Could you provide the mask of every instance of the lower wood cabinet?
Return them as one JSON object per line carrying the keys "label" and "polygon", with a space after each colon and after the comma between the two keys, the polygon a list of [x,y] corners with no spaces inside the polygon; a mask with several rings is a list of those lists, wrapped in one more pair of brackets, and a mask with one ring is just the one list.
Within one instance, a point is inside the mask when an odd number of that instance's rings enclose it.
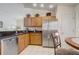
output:
{"label": "lower wood cabinet", "polygon": [[18,49],[19,53],[25,49],[23,48],[26,48],[28,46],[29,42],[29,34],[21,34],[23,35],[18,35]]}
{"label": "lower wood cabinet", "polygon": [[23,51],[29,44],[40,45],[42,44],[42,33],[40,32],[30,32],[32,33],[28,33],[16,36],[18,37],[18,49],[19,53]]}
{"label": "lower wood cabinet", "polygon": [[19,35],[18,38],[18,51],[21,52],[24,48],[24,42],[23,35]]}
{"label": "lower wood cabinet", "polygon": [[42,43],[41,33],[30,33],[30,44],[39,45],[43,44]]}
{"label": "lower wood cabinet", "polygon": [[26,48],[28,46],[29,42],[29,34],[25,34],[24,38],[25,38],[24,42],[25,41],[24,43]]}

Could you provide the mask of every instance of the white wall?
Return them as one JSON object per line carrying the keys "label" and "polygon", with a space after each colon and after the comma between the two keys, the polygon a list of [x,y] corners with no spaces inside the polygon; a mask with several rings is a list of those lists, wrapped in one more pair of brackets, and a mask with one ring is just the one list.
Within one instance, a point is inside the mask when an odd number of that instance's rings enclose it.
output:
{"label": "white wall", "polygon": [[[75,8],[76,14],[76,37],[79,37],[79,4],[78,5],[77,4]],[[78,38],[74,40],[75,42],[79,44],[79,38]]]}
{"label": "white wall", "polygon": [[[12,30],[11,27],[16,26],[22,27],[20,28],[22,29],[24,24],[23,19],[25,16],[25,15],[29,13],[30,14],[33,16],[34,15],[37,13],[38,13],[43,16],[47,13],[45,12],[49,12],[46,10],[39,10],[28,8],[24,8],[24,5],[22,4],[15,4],[17,3],[13,4],[12,3],[10,4],[9,4],[5,3],[7,4],[3,3],[5,4],[0,4],[0,21],[3,21],[3,28],[0,28],[0,30],[7,30],[11,29],[9,30]],[[9,29],[8,29],[8,28],[9,28]]]}
{"label": "white wall", "polygon": [[0,4],[0,21],[3,21],[3,28],[0,30],[6,29],[4,30],[9,30],[7,29],[13,27],[11,26],[16,26],[16,20],[19,18],[23,18],[25,14],[24,11],[24,7],[20,4]]}
{"label": "white wall", "polygon": [[77,5],[75,9],[76,13],[76,36],[78,36],[79,38],[79,5]]}
{"label": "white wall", "polygon": [[60,5],[57,7],[57,13],[56,14],[58,21],[58,27],[60,28],[58,28],[61,39],[62,47],[67,48],[68,47],[66,43],[65,44],[65,40],[68,36],[69,37],[75,36],[75,7],[72,6]]}

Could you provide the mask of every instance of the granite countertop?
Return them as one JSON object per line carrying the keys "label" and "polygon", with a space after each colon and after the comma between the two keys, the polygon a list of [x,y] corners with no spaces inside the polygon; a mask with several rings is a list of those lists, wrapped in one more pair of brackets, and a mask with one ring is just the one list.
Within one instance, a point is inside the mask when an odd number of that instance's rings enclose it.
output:
{"label": "granite countertop", "polygon": [[15,37],[15,35],[10,35],[12,36],[8,36],[0,37],[0,40],[11,37]]}
{"label": "granite countertop", "polygon": [[26,34],[32,32],[43,32],[39,30],[29,30],[27,31],[23,30],[19,30],[19,32],[18,30],[16,34],[16,31],[0,31],[0,39],[9,37],[13,36],[16,36]]}

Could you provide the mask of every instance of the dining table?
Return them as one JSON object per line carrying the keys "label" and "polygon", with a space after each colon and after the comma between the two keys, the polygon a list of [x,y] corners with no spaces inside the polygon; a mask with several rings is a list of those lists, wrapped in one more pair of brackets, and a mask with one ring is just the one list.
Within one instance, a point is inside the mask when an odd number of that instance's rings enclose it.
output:
{"label": "dining table", "polygon": [[69,37],[65,39],[65,42],[70,46],[75,49],[79,50],[79,37]]}

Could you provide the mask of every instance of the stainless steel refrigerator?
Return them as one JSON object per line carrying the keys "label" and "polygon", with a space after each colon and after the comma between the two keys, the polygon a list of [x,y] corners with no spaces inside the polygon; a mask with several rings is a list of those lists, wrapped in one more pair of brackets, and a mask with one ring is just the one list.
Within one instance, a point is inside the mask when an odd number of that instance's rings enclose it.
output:
{"label": "stainless steel refrigerator", "polygon": [[53,47],[53,41],[51,37],[50,38],[51,33],[54,33],[58,31],[58,22],[56,21],[43,21],[42,30],[43,31],[42,34],[43,37],[41,38],[43,39],[42,44],[43,47]]}

